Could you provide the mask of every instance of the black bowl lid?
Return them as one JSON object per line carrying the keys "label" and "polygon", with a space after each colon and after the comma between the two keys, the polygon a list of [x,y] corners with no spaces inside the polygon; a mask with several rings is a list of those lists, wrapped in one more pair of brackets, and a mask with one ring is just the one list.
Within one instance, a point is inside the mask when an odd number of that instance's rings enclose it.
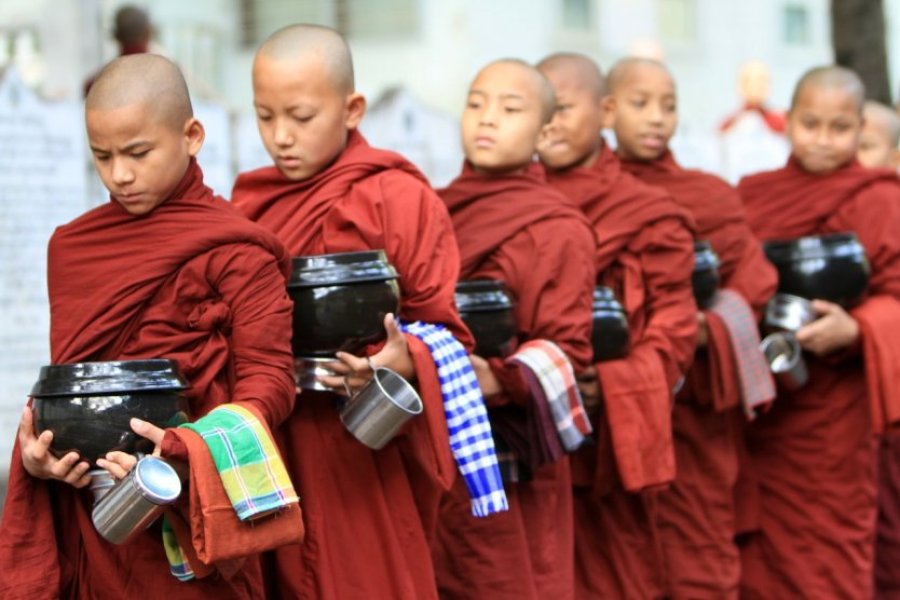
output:
{"label": "black bowl lid", "polygon": [[618,301],[611,287],[601,285],[597,285],[594,289],[593,294],[593,299],[595,302],[600,301]]}
{"label": "black bowl lid", "polygon": [[287,287],[315,287],[340,284],[390,280],[398,277],[397,271],[388,261],[385,250],[372,250],[366,251],[338,253],[296,257],[292,261],[292,271]]}
{"label": "black bowl lid", "polygon": [[713,249],[711,243],[705,240],[696,240],[694,243],[694,252],[695,260],[694,271],[718,269],[719,264],[719,258]]}
{"label": "black bowl lid", "polygon": [[40,371],[39,378],[31,390],[31,396],[41,397],[106,394],[152,390],[153,391],[174,391],[187,389],[189,385],[174,361],[167,359],[147,359],[143,360],[111,361],[75,363],[43,366]]}
{"label": "black bowl lid", "polygon": [[457,283],[455,291],[455,301],[460,312],[494,311],[511,309],[514,305],[510,292],[502,281],[486,279],[461,281]]}
{"label": "black bowl lid", "polygon": [[774,263],[781,263],[807,259],[859,257],[865,255],[865,250],[854,232],[836,233],[801,237],[797,238],[765,241],[763,245],[767,258]]}

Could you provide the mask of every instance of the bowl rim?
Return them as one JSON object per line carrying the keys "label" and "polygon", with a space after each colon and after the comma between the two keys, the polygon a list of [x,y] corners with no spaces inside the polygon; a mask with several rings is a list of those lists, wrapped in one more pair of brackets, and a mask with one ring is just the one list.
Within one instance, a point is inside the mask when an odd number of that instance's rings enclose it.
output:
{"label": "bowl rim", "polygon": [[[91,361],[45,365],[41,367],[38,379],[34,384],[29,395],[35,399],[61,397],[92,396],[105,396],[139,392],[171,392],[188,390],[191,386],[182,373],[176,361],[163,358],[103,361]],[[122,371],[123,366],[129,367],[134,371],[131,378],[124,379]],[[71,376],[65,377],[66,371],[71,372]]]}

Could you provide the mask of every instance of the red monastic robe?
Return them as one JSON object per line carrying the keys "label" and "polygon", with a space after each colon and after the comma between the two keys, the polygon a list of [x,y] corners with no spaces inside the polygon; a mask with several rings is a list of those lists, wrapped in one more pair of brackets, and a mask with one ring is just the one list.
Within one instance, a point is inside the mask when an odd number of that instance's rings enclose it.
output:
{"label": "red monastic robe", "polygon": [[875,559],[875,597],[879,600],[892,600],[900,597],[900,431],[891,431],[883,435],[879,443],[878,462],[878,518],[876,532]]}
{"label": "red monastic robe", "polygon": [[650,598],[664,594],[664,576],[658,525],[656,489],[674,480],[675,466],[671,417],[673,390],[693,357],[697,325],[696,308],[690,283],[693,264],[693,221],[664,191],[648,186],[622,170],[619,160],[605,145],[593,166],[548,173],[549,181],[585,212],[598,237],[595,264],[599,282],[612,287],[627,312],[632,348],[626,358],[596,364],[603,400],[602,414],[596,421],[598,443],[595,448],[585,448],[572,456],[575,502],[576,580],[579,597]]}
{"label": "red monastic robe", "polygon": [[[673,416],[677,475],[672,487],[659,495],[661,538],[666,561],[667,593],[676,598],[724,598],[737,596],[740,578],[740,556],[734,541],[736,530],[734,497],[739,473],[739,459],[744,453],[740,384],[728,330],[714,311],[705,311],[711,343],[697,353],[685,385],[677,396]],[[777,286],[777,272],[765,258],[760,244],[748,227],[741,199],[736,190],[718,177],[700,171],[684,169],[678,165],[671,153],[667,152],[659,160],[647,162],[625,161],[622,167],[643,181],[664,189],[696,220],[696,239],[709,241],[720,260],[721,287],[737,291],[759,316]]]}
{"label": "red monastic robe", "polygon": [[[449,208],[460,249],[462,279],[493,279],[505,282],[516,302],[514,313],[520,343],[532,339],[547,339],[557,344],[569,358],[577,374],[590,364],[591,301],[595,275],[592,260],[595,245],[593,234],[583,215],[547,184],[541,165],[534,163],[522,174],[491,176],[477,174],[467,162],[460,177],[438,192]],[[569,463],[565,458],[536,470],[533,481],[506,484],[511,510],[481,520],[471,516],[463,485],[457,484],[442,504],[436,549],[436,564],[441,595],[446,598],[572,598],[574,594],[574,548]],[[517,365],[505,365],[502,359],[490,359],[491,366],[504,388],[504,393],[488,402],[489,407],[512,404],[525,407],[531,398]]]}
{"label": "red monastic robe", "polygon": [[[273,584],[280,596],[327,599],[380,598],[436,598],[436,584],[428,542],[435,526],[439,498],[456,478],[436,369],[425,345],[407,335],[417,370],[417,384],[425,405],[423,415],[412,422],[406,433],[377,452],[356,441],[340,422],[332,393],[304,391],[282,430],[281,447],[303,503],[306,534],[303,546],[287,546],[275,552]],[[447,210],[415,167],[398,154],[371,148],[359,133],[352,131],[345,149],[331,166],[307,180],[290,181],[273,166],[239,175],[233,194],[234,204],[249,217],[276,233],[293,256],[378,249],[384,249],[400,276],[402,320],[445,324],[468,348],[473,343],[454,306],[454,290],[459,271],[459,256]]]}
{"label": "red monastic robe", "polygon": [[788,238],[854,230],[865,248],[872,268],[868,297],[849,312],[860,324],[860,344],[823,359],[805,352],[810,381],[798,392],[781,391],[771,411],[750,426],[748,443],[753,467],[760,485],[760,529],[743,549],[742,596],[749,598],[866,598],[872,595],[874,533],[876,513],[875,433],[900,419],[900,372],[900,343],[896,333],[900,324],[900,245],[900,186],[894,173],[866,170],[855,162],[826,175],[810,174],[793,158],[784,168],[746,178],[739,184],[751,227],[762,240]]}
{"label": "red monastic robe", "polygon": [[[133,217],[114,201],[97,208],[55,231],[48,249],[48,279],[51,310],[51,357],[53,363],[165,357],[176,360],[192,386],[188,392],[192,419],[226,402],[248,403],[272,426],[285,419],[293,407],[290,343],[291,305],[284,288],[289,262],[282,246],[272,234],[246,220],[203,184],[201,169],[193,162],[171,197],[147,216]],[[158,522],[131,543],[117,547],[100,538],[91,521],[92,493],[55,481],[36,480],[25,472],[17,445],[11,467],[9,490],[0,527],[0,597],[5,599],[76,598],[263,598],[263,583],[258,558],[252,557],[231,576],[215,575],[183,584],[170,574]]]}

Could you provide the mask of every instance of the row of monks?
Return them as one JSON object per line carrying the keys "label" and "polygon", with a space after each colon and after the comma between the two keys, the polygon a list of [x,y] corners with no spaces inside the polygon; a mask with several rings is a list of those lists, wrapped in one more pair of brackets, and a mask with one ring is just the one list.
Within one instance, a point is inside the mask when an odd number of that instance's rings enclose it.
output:
{"label": "row of monks", "polygon": [[[4,598],[320,598],[324,599],[531,598],[863,598],[900,593],[900,447],[888,433],[900,413],[900,183],[893,169],[864,167],[856,158],[863,124],[864,88],[854,73],[838,67],[813,68],[797,84],[788,119],[792,156],[783,168],[745,178],[736,189],[709,174],[682,168],[667,147],[677,125],[677,86],[663,63],[625,58],[605,75],[587,56],[555,53],[534,66],[518,60],[493,61],[474,77],[461,117],[466,164],[448,188],[434,191],[418,169],[396,153],[371,148],[357,130],[366,102],[354,89],[351,56],[344,39],[328,28],[296,24],[277,32],[260,47],[253,65],[254,102],[260,135],[275,165],[239,175],[228,204],[206,188],[195,157],[203,142],[203,126],[193,118],[184,80],[174,65],[157,55],[118,58],[99,74],[86,100],[86,123],[94,162],[112,200],[55,231],[48,252],[53,363],[152,357],[175,358],[191,382],[191,413],[197,417],[224,403],[251,404],[271,427],[301,500],[305,533],[302,543],[222,563],[188,583],[171,577],[156,525],[128,545],[112,546],[91,525],[86,461],[49,454],[50,435],[35,433],[29,407],[23,413],[0,530],[0,596]],[[400,275],[403,321],[443,325],[470,353],[475,343],[453,304],[457,280],[501,279],[513,294],[519,340],[549,340],[562,349],[577,378],[596,442],[535,470],[531,480],[505,484],[508,509],[478,518],[451,454],[438,374],[428,347],[386,318],[387,341],[367,358],[416,382],[425,412],[383,450],[373,451],[352,438],[339,421],[333,400],[345,383],[357,389],[372,375],[366,358],[339,353],[323,382],[335,392],[295,391],[291,350],[291,304],[284,291],[291,256],[383,248]],[[796,333],[806,355],[810,382],[798,391],[777,390],[759,363],[757,320],[779,283],[762,250],[761,241],[844,231],[856,232],[872,265],[866,300],[851,309],[817,300],[818,320]],[[597,282],[611,287],[627,312],[631,349],[625,358],[595,363],[591,350],[592,292]],[[470,356],[489,414],[528,407],[532,392],[518,365]],[[711,308],[698,311],[691,289],[694,240],[709,240],[720,259],[721,288]],[[133,425],[173,463],[186,456],[176,437],[139,421]],[[897,119],[883,113],[864,118],[886,142],[878,160],[888,163],[897,144]],[[97,464],[119,475],[131,464],[111,455]],[[603,129],[615,132],[616,150],[603,141]]]}

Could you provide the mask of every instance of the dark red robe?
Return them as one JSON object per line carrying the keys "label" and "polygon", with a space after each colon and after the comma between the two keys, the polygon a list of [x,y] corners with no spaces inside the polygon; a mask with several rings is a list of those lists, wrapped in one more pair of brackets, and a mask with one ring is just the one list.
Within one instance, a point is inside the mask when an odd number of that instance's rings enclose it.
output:
{"label": "dark red robe", "polygon": [[[276,551],[274,583],[282,597],[349,598],[429,598],[437,595],[429,543],[435,524],[439,499],[456,478],[456,467],[452,457],[435,366],[423,343],[408,336],[417,371],[417,383],[425,405],[423,416],[412,421],[408,433],[375,452],[353,438],[339,420],[332,393],[304,391],[298,399],[296,408],[282,429],[281,446],[302,501],[307,535],[303,546],[289,546]],[[248,217],[275,232],[294,256],[383,248],[400,275],[402,320],[445,324],[465,346],[472,347],[471,335],[462,323],[454,306],[454,290],[459,271],[459,256],[447,210],[416,168],[398,154],[371,148],[359,133],[352,131],[345,149],[329,168],[303,181],[289,181],[274,166],[239,175],[233,194],[233,202]]]}
{"label": "dark red robe", "polygon": [[[51,358],[53,363],[161,357],[175,359],[192,385],[189,392],[191,418],[198,418],[224,402],[248,402],[273,426],[287,417],[293,405],[290,345],[291,305],[284,288],[288,257],[274,235],[249,222],[204,185],[200,169],[194,161],[172,196],[147,216],[134,217],[112,201],[57,229],[49,243],[48,280],[51,311]],[[16,445],[0,533],[0,597],[6,599],[73,598],[262,598],[264,585],[256,556],[229,578],[217,575],[183,584],[170,574],[158,523],[127,545],[115,546],[100,538],[91,521],[92,493],[61,483],[36,479],[26,474]]]}
{"label": "dark red robe", "polygon": [[[672,487],[659,495],[661,538],[665,556],[668,593],[677,598],[737,598],[740,578],[740,557],[734,541],[736,529],[734,498],[738,481],[740,457],[744,454],[740,384],[728,331],[714,311],[704,311],[709,327],[710,342],[707,348],[698,351],[683,388],[677,396],[673,416],[677,475]],[[623,167],[641,180],[666,190],[678,204],[690,212],[696,224],[696,239],[709,241],[720,260],[721,287],[737,291],[759,316],[777,286],[777,272],[765,258],[760,244],[748,227],[740,197],[734,188],[714,175],[681,168],[668,151],[655,162],[625,161]]]}
{"label": "dark red robe", "polygon": [[[542,166],[533,164],[522,174],[491,176],[478,174],[466,163],[461,175],[438,193],[449,208],[460,249],[462,279],[493,279],[505,282],[516,302],[514,313],[520,342],[538,338],[553,341],[564,351],[578,374],[590,364],[591,300],[595,277],[592,260],[595,241],[584,216],[546,183]],[[569,465],[565,458],[535,470],[533,481],[506,484],[511,510],[483,519],[473,518],[468,510],[464,487],[457,484],[442,504],[436,549],[436,565],[441,594],[443,598],[573,598],[574,548]],[[504,393],[488,401],[489,408],[511,404],[525,407],[531,397],[517,365],[505,365],[502,359],[490,359],[491,366],[504,388]]]}
{"label": "dark red robe", "polygon": [[849,231],[856,232],[867,252],[872,270],[868,298],[850,311],[860,324],[860,344],[822,359],[805,352],[810,381],[798,392],[780,392],[772,410],[748,428],[752,465],[761,486],[760,530],[742,550],[743,569],[742,594],[749,598],[813,597],[818,598],[863,598],[872,597],[874,527],[876,515],[875,439],[872,434],[899,420],[897,360],[900,354],[896,323],[900,322],[900,237],[900,186],[894,173],[866,170],[855,162],[827,175],[808,174],[793,157],[784,168],[744,178],[739,186],[752,230],[763,240]]}
{"label": "dark red robe", "polygon": [[697,326],[696,308],[691,287],[693,260],[693,223],[691,217],[660,189],[648,186],[622,170],[621,163],[606,145],[593,166],[548,173],[548,179],[585,213],[598,239],[594,265],[600,282],[613,288],[625,308],[629,321],[631,348],[628,357],[596,364],[603,400],[601,417],[595,420],[598,440],[597,448],[586,448],[572,456],[575,499],[576,580],[579,597],[657,598],[664,592],[664,577],[656,505],[656,490],[675,479],[675,463],[671,417],[673,390],[693,357]]}

